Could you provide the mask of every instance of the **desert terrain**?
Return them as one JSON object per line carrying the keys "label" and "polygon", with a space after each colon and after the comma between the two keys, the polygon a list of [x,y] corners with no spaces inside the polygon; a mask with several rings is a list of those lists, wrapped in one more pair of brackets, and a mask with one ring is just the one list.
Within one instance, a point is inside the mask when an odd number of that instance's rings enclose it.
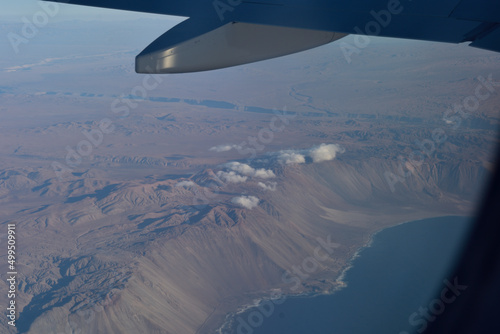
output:
{"label": "desert terrain", "polygon": [[[227,315],[244,305],[277,291],[282,295],[334,291],[340,283],[336,280],[355,252],[368,243],[375,232],[402,222],[444,215],[473,215],[494,161],[493,152],[498,142],[500,87],[499,55],[459,45],[376,39],[348,63],[337,44],[278,59],[219,71],[193,74],[155,76],[134,74],[134,56],[172,23],[157,19],[126,22],[53,22],[15,56],[5,41],[0,62],[0,275],[0,304],[7,307],[7,224],[16,222],[18,284],[17,289],[18,318],[16,328],[0,321],[2,333],[214,333]],[[283,279],[284,275],[316,252],[319,239],[336,244],[334,251],[297,286]],[[0,24],[2,35],[19,28],[15,23]]]}

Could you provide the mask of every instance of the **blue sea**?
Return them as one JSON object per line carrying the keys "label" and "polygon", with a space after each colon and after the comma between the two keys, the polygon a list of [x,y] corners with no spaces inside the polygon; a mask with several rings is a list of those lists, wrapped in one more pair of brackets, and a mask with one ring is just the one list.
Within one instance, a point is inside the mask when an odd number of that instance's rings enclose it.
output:
{"label": "blue sea", "polygon": [[440,305],[447,305],[434,300],[439,292],[448,286],[446,282],[453,283],[454,278],[450,272],[456,260],[471,225],[471,218],[453,216],[428,219],[410,222],[382,230],[374,236],[370,247],[364,248],[352,262],[351,268],[346,272],[343,280],[347,283],[346,287],[330,295],[323,295],[312,297],[287,297],[281,305],[273,305],[273,311],[268,307],[265,315],[256,308],[249,309],[233,318],[233,329],[223,333],[242,334],[369,334],[377,333],[390,334],[401,334],[414,333],[426,324],[422,309],[435,309],[438,314]]}

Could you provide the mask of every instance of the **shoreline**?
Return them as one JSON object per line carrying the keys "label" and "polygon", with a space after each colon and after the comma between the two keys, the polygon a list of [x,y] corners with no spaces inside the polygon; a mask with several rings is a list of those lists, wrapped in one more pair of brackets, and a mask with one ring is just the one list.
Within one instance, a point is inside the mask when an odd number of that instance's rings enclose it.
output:
{"label": "shoreline", "polygon": [[[343,289],[348,287],[348,283],[344,280],[348,271],[354,266],[354,261],[361,256],[362,251],[371,247],[372,247],[375,236],[381,232],[394,227],[409,223],[432,219],[449,217],[472,218],[471,216],[463,215],[452,215],[448,214],[413,220],[404,221],[391,226],[381,228],[370,235],[367,242],[354,252],[354,253],[346,263],[346,265],[334,279],[335,286],[331,290],[320,292],[308,292],[296,294],[291,294],[281,295],[280,299],[283,299],[284,303],[289,298],[311,298],[319,296],[330,296]],[[263,297],[254,299],[252,304],[245,304],[237,308],[236,311],[227,313],[224,322],[214,332],[218,334],[226,334],[225,327],[229,326],[230,330],[237,316],[242,314],[251,309],[257,307],[266,301],[272,301],[272,298],[267,297],[272,293],[268,293]],[[282,290],[279,288],[270,290],[273,291]]]}

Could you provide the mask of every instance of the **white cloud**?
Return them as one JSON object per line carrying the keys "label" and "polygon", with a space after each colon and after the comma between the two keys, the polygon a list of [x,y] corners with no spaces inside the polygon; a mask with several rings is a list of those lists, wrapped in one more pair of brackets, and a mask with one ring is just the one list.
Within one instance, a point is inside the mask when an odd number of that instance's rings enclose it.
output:
{"label": "white cloud", "polygon": [[329,161],[335,159],[337,153],[344,153],[345,149],[336,144],[322,144],[316,148],[312,148],[309,152],[309,154],[314,162],[318,162]]}
{"label": "white cloud", "polygon": [[306,162],[306,157],[310,157],[314,163],[333,160],[338,153],[344,153],[345,149],[340,146],[336,144],[324,144],[305,150],[288,150],[280,151],[277,158],[280,163],[285,164],[301,164]]}
{"label": "white cloud", "polygon": [[247,176],[243,176],[238,174],[233,171],[227,172],[223,171],[219,171],[218,173],[217,171],[217,176],[224,181],[230,183],[238,183],[247,182],[245,181],[249,178]]}
{"label": "white cloud", "polygon": [[225,164],[225,166],[233,171],[234,171],[247,176],[261,178],[265,179],[269,178],[273,178],[276,176],[272,170],[267,170],[263,168],[259,169],[256,169],[252,167],[247,164],[245,164],[237,162],[232,162]]}
{"label": "white cloud", "polygon": [[240,149],[241,147],[240,145],[222,144],[223,145],[218,145],[210,148],[209,151],[221,152],[225,152],[229,151],[233,149]]}
{"label": "white cloud", "polygon": [[240,197],[235,197],[230,201],[233,203],[241,206],[247,209],[252,209],[259,205],[258,204],[260,200],[257,197],[253,196],[238,196]]}
{"label": "white cloud", "polygon": [[265,179],[272,178],[276,177],[276,176],[272,170],[267,170],[262,168],[260,169],[256,169],[254,175],[255,177]]}
{"label": "white cloud", "polygon": [[251,176],[254,174],[255,171],[256,170],[247,164],[245,164],[237,162],[230,162],[224,165],[226,166],[226,167],[234,171],[244,175]]}
{"label": "white cloud", "polygon": [[289,151],[281,151],[278,156],[278,160],[282,163],[285,164],[298,164],[305,163],[305,156],[302,154],[292,151],[287,150]]}
{"label": "white cloud", "polygon": [[277,182],[271,182],[268,184],[262,183],[264,182],[258,182],[258,186],[259,186],[265,190],[271,191],[275,191],[276,190]]}
{"label": "white cloud", "polygon": [[195,183],[192,181],[182,181],[178,183],[174,186],[179,187],[188,187],[195,186]]}

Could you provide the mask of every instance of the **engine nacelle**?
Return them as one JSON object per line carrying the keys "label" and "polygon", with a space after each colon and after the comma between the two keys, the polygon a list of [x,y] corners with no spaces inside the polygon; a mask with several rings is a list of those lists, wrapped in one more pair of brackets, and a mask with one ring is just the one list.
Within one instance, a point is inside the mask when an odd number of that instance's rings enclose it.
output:
{"label": "engine nacelle", "polygon": [[233,22],[220,26],[213,26],[188,19],[165,33],[156,40],[136,57],[136,73],[180,73],[202,71],[224,68],[282,56],[313,48],[339,39],[347,35],[341,33],[266,25]]}

